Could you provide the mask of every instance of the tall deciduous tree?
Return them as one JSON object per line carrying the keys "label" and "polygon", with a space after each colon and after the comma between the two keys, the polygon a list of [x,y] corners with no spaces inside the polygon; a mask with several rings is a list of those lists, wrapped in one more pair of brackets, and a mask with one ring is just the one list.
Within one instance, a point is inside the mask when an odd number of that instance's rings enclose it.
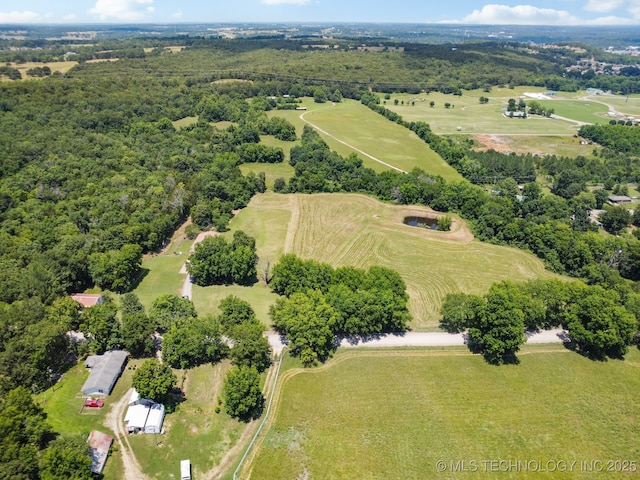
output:
{"label": "tall deciduous tree", "polygon": [[264,404],[264,398],[260,389],[260,375],[255,367],[242,366],[240,367],[234,367],[228,372],[224,382],[224,394],[225,410],[230,416],[235,417],[243,421],[248,421],[259,416],[262,411]]}
{"label": "tall deciduous tree", "polygon": [[615,293],[607,292],[600,287],[590,287],[585,295],[577,298],[574,304],[570,307],[566,316],[566,326],[572,339],[578,350],[593,358],[602,359],[607,357],[618,358],[624,357],[638,327],[637,321],[634,315],[616,302]]}
{"label": "tall deciduous tree", "polygon": [[273,321],[274,328],[286,336],[290,340],[289,347],[292,355],[300,358],[304,366],[310,366],[326,360],[334,350],[334,343],[335,337],[333,329],[339,318],[338,314],[334,308],[327,303],[321,292],[309,290],[307,294],[299,292],[293,293],[289,299],[281,298],[270,309],[270,314]]}
{"label": "tall deciduous tree", "polygon": [[482,354],[489,363],[498,364],[515,361],[515,355],[525,341],[524,328],[524,313],[512,299],[507,291],[500,288],[496,289],[492,288],[485,298],[485,304],[480,308],[473,324],[468,331],[471,346]]}
{"label": "tall deciduous tree", "polygon": [[159,330],[163,332],[168,330],[177,322],[198,316],[194,305],[189,299],[173,294],[162,294],[155,298],[149,311],[149,316]]}
{"label": "tall deciduous tree", "polygon": [[149,359],[144,362],[135,372],[132,379],[132,384],[142,398],[148,398],[158,402],[162,402],[177,383],[177,377],[168,365],[159,362],[155,359]]}
{"label": "tall deciduous tree", "polygon": [[93,480],[93,475],[91,471],[92,460],[90,448],[83,435],[78,435],[74,436],[63,436],[51,442],[41,458],[40,463],[40,476],[41,480],[64,480],[68,479],[79,480]]}

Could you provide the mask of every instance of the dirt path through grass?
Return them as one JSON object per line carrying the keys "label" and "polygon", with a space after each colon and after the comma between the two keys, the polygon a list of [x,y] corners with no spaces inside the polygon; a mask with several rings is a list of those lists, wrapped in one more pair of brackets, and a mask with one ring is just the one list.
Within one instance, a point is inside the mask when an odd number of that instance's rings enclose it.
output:
{"label": "dirt path through grass", "polygon": [[[392,169],[403,173],[407,173],[406,171],[399,168],[384,161],[365,152],[322,129],[305,118],[306,113],[311,113],[315,110],[310,110],[312,111],[307,111],[301,114],[299,118],[306,123],[323,134],[340,143],[372,160]],[[336,106],[333,103],[332,106]],[[324,108],[330,108],[329,106]]]}
{"label": "dirt path through grass", "polygon": [[117,444],[122,457],[124,468],[124,478],[127,480],[151,480],[143,472],[132,450],[127,437],[128,433],[124,430],[124,415],[125,411],[128,406],[128,401],[131,395],[131,389],[129,389],[113,407],[105,419],[105,426],[114,432],[115,436],[114,439]]}

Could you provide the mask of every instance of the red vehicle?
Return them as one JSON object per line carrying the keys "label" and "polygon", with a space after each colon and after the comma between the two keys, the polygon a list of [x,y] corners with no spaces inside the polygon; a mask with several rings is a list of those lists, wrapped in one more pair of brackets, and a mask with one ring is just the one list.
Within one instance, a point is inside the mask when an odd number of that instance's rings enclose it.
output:
{"label": "red vehicle", "polygon": [[84,403],[84,407],[89,407],[100,408],[104,406],[104,402],[102,400],[90,398],[87,398]]}

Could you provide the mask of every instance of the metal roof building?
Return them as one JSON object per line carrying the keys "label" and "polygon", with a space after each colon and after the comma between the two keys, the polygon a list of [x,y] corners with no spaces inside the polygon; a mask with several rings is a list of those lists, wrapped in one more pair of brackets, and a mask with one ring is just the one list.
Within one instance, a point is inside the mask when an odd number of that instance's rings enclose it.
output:
{"label": "metal roof building", "polygon": [[82,388],[83,393],[89,395],[109,395],[122,371],[126,362],[128,352],[118,350],[106,351],[103,355],[93,355],[88,357],[85,361],[85,366],[91,370],[89,377],[86,381]]}

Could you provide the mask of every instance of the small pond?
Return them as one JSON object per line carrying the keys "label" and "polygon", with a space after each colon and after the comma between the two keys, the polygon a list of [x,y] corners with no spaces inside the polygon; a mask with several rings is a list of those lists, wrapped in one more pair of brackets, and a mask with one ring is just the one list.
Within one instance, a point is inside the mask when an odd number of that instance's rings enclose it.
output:
{"label": "small pond", "polygon": [[438,219],[436,218],[424,217],[412,216],[408,216],[404,218],[403,223],[410,226],[417,227],[425,228],[434,230],[437,229],[437,225]]}

